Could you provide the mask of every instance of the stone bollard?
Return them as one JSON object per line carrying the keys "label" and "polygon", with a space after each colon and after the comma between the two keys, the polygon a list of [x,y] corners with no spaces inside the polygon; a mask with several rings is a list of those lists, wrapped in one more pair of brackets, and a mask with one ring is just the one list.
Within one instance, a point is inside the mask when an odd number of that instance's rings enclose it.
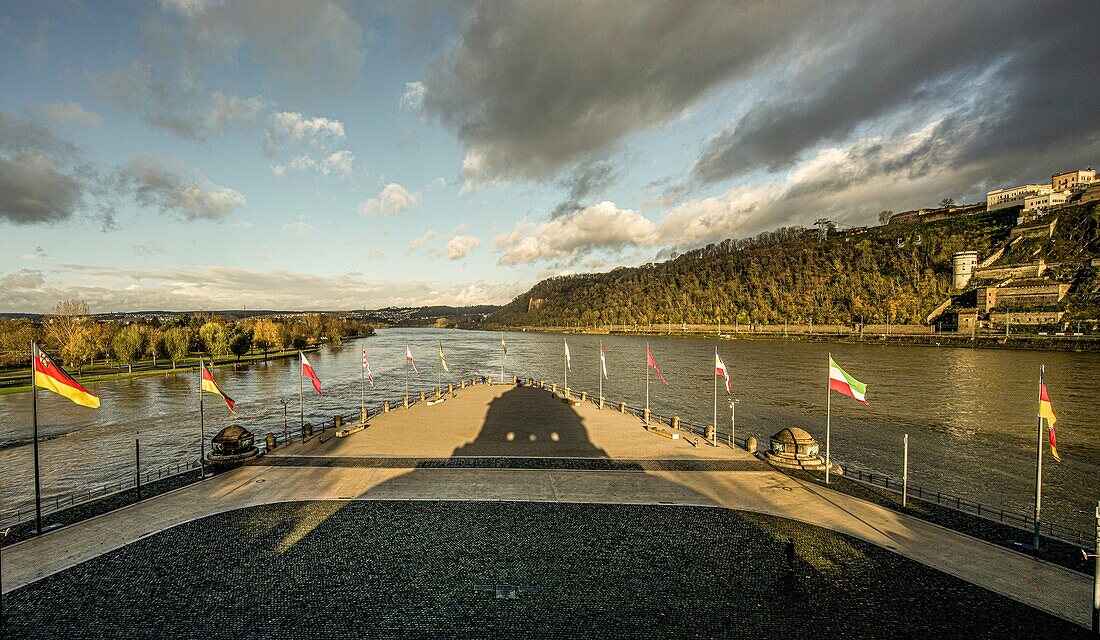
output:
{"label": "stone bollard", "polygon": [[493,380],[492,376],[487,376],[486,380],[488,385],[492,385],[493,384]]}
{"label": "stone bollard", "polygon": [[513,386],[518,384],[517,376],[513,374],[512,379],[512,384]]}
{"label": "stone bollard", "polygon": [[621,402],[618,407],[618,409],[619,413],[624,414],[626,413],[626,404],[625,402]]}
{"label": "stone bollard", "polygon": [[716,433],[715,427],[712,425],[707,425],[705,432],[705,438],[707,441],[712,443],[716,441],[715,437]]}
{"label": "stone bollard", "polygon": [[587,392],[582,391],[581,394],[580,398],[581,402],[583,402],[587,401]]}
{"label": "stone bollard", "polygon": [[677,430],[680,429],[680,420],[679,416],[672,416],[670,423],[670,427]]}
{"label": "stone bollard", "polygon": [[365,424],[367,422],[368,416],[368,411],[364,406],[362,409],[361,407],[360,418],[360,422]]}
{"label": "stone bollard", "polygon": [[568,399],[569,398],[571,397],[571,392],[570,388],[566,387],[564,389],[564,398]]}
{"label": "stone bollard", "polygon": [[307,440],[311,438],[313,433],[312,425],[307,423],[303,425],[302,429],[303,437],[303,441]]}
{"label": "stone bollard", "polygon": [[551,392],[552,394],[556,394],[557,390],[556,383],[552,383],[551,386]]}
{"label": "stone bollard", "polygon": [[643,409],[643,416],[642,414],[643,421],[647,424],[649,424],[650,420],[650,411],[647,407],[646,409]]}
{"label": "stone bollard", "polygon": [[334,429],[339,429],[342,425],[342,417],[338,415],[334,417],[333,421]]}
{"label": "stone bollard", "polygon": [[751,454],[755,454],[757,450],[757,441],[755,437],[750,437],[746,441],[746,450]]}
{"label": "stone bollard", "polygon": [[538,388],[541,389],[545,389],[545,384],[544,380],[539,380],[538,384]]}
{"label": "stone bollard", "polygon": [[420,402],[424,402],[425,398],[425,393],[424,391],[420,391],[418,395],[419,400]]}
{"label": "stone bollard", "polygon": [[390,405],[389,401],[384,401],[383,404],[383,413],[388,413],[390,410]]}
{"label": "stone bollard", "polygon": [[447,393],[449,394],[453,394],[454,392],[454,387],[452,383],[448,383],[447,389]]}
{"label": "stone bollard", "polygon": [[466,381],[467,380],[463,379],[461,380],[460,381],[460,389],[465,389],[466,385]]}
{"label": "stone bollard", "polygon": [[266,437],[267,452],[273,451],[276,447],[276,436],[272,433],[268,433]]}

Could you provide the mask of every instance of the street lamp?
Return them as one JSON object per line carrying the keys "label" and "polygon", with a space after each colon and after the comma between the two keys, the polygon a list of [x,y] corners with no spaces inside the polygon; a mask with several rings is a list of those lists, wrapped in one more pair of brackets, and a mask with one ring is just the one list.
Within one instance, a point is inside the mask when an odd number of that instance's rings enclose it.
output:
{"label": "street lamp", "polygon": [[731,409],[731,429],[729,441],[728,445],[732,448],[736,447],[734,444],[736,423],[736,404],[739,403],[739,399],[731,398],[729,400],[729,405]]}

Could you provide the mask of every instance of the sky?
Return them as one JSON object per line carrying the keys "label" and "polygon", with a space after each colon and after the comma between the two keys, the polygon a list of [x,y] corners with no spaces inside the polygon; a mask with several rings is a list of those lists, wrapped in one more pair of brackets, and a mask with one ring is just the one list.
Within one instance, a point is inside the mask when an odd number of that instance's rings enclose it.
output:
{"label": "sky", "polygon": [[84,298],[92,311],[258,309],[337,310],[437,304],[503,304],[545,277],[638,265],[715,242],[828,217],[843,227],[876,224],[879,212],[983,200],[986,191],[1100,163],[1099,14],[1084,2],[1003,0],[635,2],[340,2],[335,0],[78,2],[40,0],[6,3],[0,27],[0,312],[47,312],[61,299]]}

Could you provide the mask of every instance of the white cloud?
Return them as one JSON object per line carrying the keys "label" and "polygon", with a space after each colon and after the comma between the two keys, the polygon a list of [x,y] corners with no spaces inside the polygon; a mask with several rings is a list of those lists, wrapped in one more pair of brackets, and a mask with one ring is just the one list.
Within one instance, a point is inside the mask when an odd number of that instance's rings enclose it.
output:
{"label": "white cloud", "polygon": [[74,102],[55,102],[43,105],[43,110],[47,118],[55,123],[73,123],[86,126],[98,127],[102,125],[102,118],[98,115],[85,109],[81,104]]}
{"label": "white cloud", "polygon": [[87,299],[92,312],[154,309],[179,310],[239,308],[243,306],[293,310],[308,309],[339,310],[393,306],[503,304],[529,288],[529,282],[496,284],[479,281],[399,281],[370,279],[355,271],[332,275],[319,275],[283,270],[260,271],[236,267],[209,266],[190,269],[123,269],[93,265],[66,265],[50,274],[50,281],[42,271],[25,269],[0,276],[0,308],[30,312],[49,312],[57,299]]}
{"label": "white cloud", "polygon": [[424,245],[437,237],[437,233],[429,229],[426,233],[410,242],[408,246],[407,252],[412,253]]}
{"label": "white cloud", "polygon": [[458,260],[463,258],[475,249],[481,246],[482,242],[480,238],[473,236],[457,235],[449,240],[446,246],[446,255],[449,260]]}
{"label": "white cloud", "polygon": [[547,260],[560,264],[570,264],[592,250],[617,251],[638,246],[652,246],[656,241],[656,227],[651,221],[635,211],[627,209],[619,209],[613,202],[605,201],[535,226],[525,223],[519,224],[512,232],[498,236],[494,240],[494,246],[504,251],[498,262],[503,265],[512,265]]}
{"label": "white cloud", "polygon": [[272,125],[269,133],[277,137],[285,137],[299,141],[307,141],[315,143],[333,139],[346,140],[344,125],[341,121],[324,117],[307,117],[300,113],[292,112],[278,112],[272,115]]}
{"label": "white cloud", "polygon": [[324,156],[319,159],[307,154],[298,156],[292,159],[286,165],[272,165],[272,172],[279,177],[291,172],[303,172],[310,169],[316,170],[324,176],[332,175],[347,177],[352,174],[355,157],[354,153],[347,150],[340,150]]}
{"label": "white cloud", "polygon": [[370,199],[359,204],[358,211],[361,215],[369,217],[383,217],[400,215],[410,207],[419,205],[421,195],[419,192],[411,193],[404,187],[396,183],[389,183],[383,188],[378,197]]}
{"label": "white cloud", "polygon": [[243,220],[239,220],[229,225],[236,229],[245,230],[249,230],[254,226],[251,222]]}
{"label": "white cloud", "polygon": [[400,100],[400,106],[402,110],[414,111],[419,112],[423,104],[425,92],[425,86],[420,81],[407,83]]}
{"label": "white cloud", "polygon": [[52,259],[42,246],[38,245],[32,253],[22,254],[20,257],[25,260],[32,260],[36,261],[41,260],[46,261]]}
{"label": "white cloud", "polygon": [[315,230],[314,226],[309,223],[309,216],[302,215],[298,217],[296,222],[284,224],[281,229],[286,232],[292,232],[299,236],[299,237],[309,235]]}

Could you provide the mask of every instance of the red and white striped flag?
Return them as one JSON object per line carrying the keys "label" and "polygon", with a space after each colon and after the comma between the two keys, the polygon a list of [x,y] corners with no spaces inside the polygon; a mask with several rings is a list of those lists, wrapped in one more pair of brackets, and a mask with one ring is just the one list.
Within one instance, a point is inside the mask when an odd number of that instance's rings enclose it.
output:
{"label": "red and white striped flag", "polygon": [[411,353],[411,350],[408,344],[406,344],[406,357],[407,363],[411,364],[414,370],[419,377],[420,373],[416,366],[415,361]]}
{"label": "red and white striped flag", "polygon": [[720,375],[724,377],[727,396],[731,395],[731,382],[728,370],[721,359],[716,348],[715,353],[715,374],[716,376]]}
{"label": "red and white striped flag", "polygon": [[312,385],[318,394],[322,396],[322,384],[314,369],[310,364],[302,352],[300,350],[301,370],[301,377],[308,378],[311,380]]}
{"label": "red and white striped flag", "polygon": [[372,387],[375,388],[375,382],[372,375],[369,364],[365,348],[362,352],[363,356],[363,367],[366,372],[366,376]]}

